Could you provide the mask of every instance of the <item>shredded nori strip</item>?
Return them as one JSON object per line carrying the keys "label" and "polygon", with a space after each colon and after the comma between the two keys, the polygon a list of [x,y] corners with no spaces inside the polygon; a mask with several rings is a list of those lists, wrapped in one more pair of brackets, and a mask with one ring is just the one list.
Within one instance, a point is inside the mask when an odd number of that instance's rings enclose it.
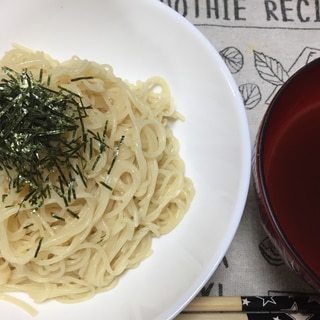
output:
{"label": "shredded nori strip", "polygon": [[[88,116],[86,110],[92,106],[85,106],[80,96],[63,87],[53,90],[50,86],[50,75],[44,82],[42,69],[39,73],[39,77],[36,81],[31,73],[26,68],[19,73],[7,67],[1,68],[6,76],[0,83],[0,170],[5,170],[8,177],[9,188],[14,188],[18,193],[23,191],[25,196],[19,206],[23,206],[28,201],[35,213],[49,196],[52,190],[62,197],[66,206],[77,197],[74,184],[75,175],[79,175],[85,187],[87,179],[83,172],[86,164],[82,156],[86,149],[87,142],[92,149],[92,139],[98,140],[100,144],[100,153],[104,152],[108,147],[105,142],[107,127],[107,122],[103,130],[102,135],[85,130],[83,119]],[[92,77],[81,77],[70,81],[86,80]],[[92,167],[95,167],[100,157],[99,153]],[[69,210],[69,213],[78,218],[77,214]],[[90,149],[90,157],[93,151]],[[51,176],[55,177],[53,182]],[[118,153],[119,145],[116,152]]]}

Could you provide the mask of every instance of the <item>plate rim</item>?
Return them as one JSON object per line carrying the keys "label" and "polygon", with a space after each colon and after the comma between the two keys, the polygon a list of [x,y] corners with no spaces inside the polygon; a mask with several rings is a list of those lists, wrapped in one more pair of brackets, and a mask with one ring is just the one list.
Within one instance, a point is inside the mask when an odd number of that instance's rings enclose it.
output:
{"label": "plate rim", "polygon": [[[211,261],[212,265],[208,266],[208,271],[206,275],[202,277],[201,283],[198,283],[197,287],[192,289],[193,293],[188,294],[189,298],[180,303],[180,307],[175,310],[168,311],[164,316],[169,319],[176,316],[198,293],[202,287],[210,278],[220,263],[224,255],[227,251],[232,241],[239,226],[241,219],[244,210],[249,188],[251,173],[251,145],[249,127],[242,99],[237,87],[235,80],[227,67],[224,63],[218,52],[210,41],[205,37],[203,33],[178,13],[160,1],[156,0],[152,1],[144,0],[135,0],[136,5],[140,4],[157,8],[164,14],[169,16],[178,21],[184,27],[194,34],[205,48],[207,49],[207,53],[218,63],[221,71],[227,80],[234,98],[238,103],[237,115],[241,124],[242,132],[244,140],[242,147],[246,149],[242,154],[243,159],[241,159],[243,172],[241,176],[242,193],[238,198],[236,211],[238,212],[233,218],[234,223],[232,225],[229,230],[229,236],[220,249],[220,257],[219,261]],[[33,0],[32,4],[34,4],[41,1]],[[24,2],[15,0],[11,3],[20,2]],[[110,0],[107,2],[111,2],[114,0]],[[60,1],[61,3],[65,3],[64,1]]]}

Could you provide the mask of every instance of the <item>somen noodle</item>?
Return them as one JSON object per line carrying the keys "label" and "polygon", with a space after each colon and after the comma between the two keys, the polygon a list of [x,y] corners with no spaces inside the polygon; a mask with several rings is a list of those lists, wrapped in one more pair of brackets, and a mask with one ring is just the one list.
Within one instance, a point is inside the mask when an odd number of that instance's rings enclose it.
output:
{"label": "somen noodle", "polygon": [[[7,52],[0,62],[2,69],[1,80],[8,88],[11,84],[10,77],[24,75],[23,91],[27,85],[32,89],[43,90],[49,97],[58,93],[57,100],[71,96],[76,106],[82,106],[83,110],[75,118],[78,130],[65,132],[58,137],[57,129],[52,130],[56,140],[47,143],[54,149],[60,140],[85,143],[70,156],[68,165],[63,165],[65,160],[60,160],[59,167],[54,158],[55,166],[39,171],[43,177],[22,177],[15,167],[5,168],[4,162],[0,163],[0,193],[2,197],[0,204],[0,292],[22,291],[28,293],[37,303],[53,298],[63,302],[76,302],[91,298],[96,293],[113,288],[126,270],[138,266],[140,262],[151,254],[152,238],[161,236],[175,228],[190,206],[194,193],[194,188],[190,179],[186,177],[184,163],[179,154],[179,144],[169,126],[170,121],[182,118],[174,107],[169,87],[161,77],[155,77],[131,85],[115,76],[110,65],[103,65],[76,57],[61,63],[42,52],[35,52],[16,45],[11,51]],[[22,135],[24,127],[12,137],[19,139],[9,143],[9,152],[15,152],[18,147],[21,154],[17,159],[17,168],[23,156],[23,149],[28,151],[42,163],[48,160],[48,151],[27,149],[26,140],[30,141],[30,133]],[[29,90],[25,95],[21,93],[4,107],[0,89],[0,128],[11,126],[11,131],[18,130],[19,123],[4,118],[14,102],[23,99],[39,99],[39,94]],[[32,197],[37,188],[43,189],[43,185],[35,187],[32,179],[43,182],[46,188],[43,194]],[[59,113],[50,105],[51,113],[39,118],[49,120]],[[30,109],[23,109],[21,120],[25,115],[33,116],[32,104]],[[9,142],[9,134],[0,130],[2,142]],[[3,158],[15,162],[4,152]],[[31,122],[29,126],[36,131],[35,122]],[[60,152],[68,147],[66,141]],[[80,130],[83,134],[73,137]],[[31,175],[36,170],[32,166]]]}

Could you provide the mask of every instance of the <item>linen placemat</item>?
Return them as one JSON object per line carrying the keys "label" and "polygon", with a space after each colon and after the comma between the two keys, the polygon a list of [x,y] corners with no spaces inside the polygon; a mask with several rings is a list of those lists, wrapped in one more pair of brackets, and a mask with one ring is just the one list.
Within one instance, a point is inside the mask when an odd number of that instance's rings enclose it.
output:
{"label": "linen placemat", "polygon": [[[212,44],[220,54],[234,77],[243,98],[251,133],[252,146],[262,118],[272,98],[281,85],[298,69],[312,60],[320,56],[320,0],[160,0],[165,4],[178,12],[198,28]],[[234,239],[221,264],[199,294],[205,296],[230,296],[290,294],[305,293],[312,294],[313,290],[286,266],[268,238],[260,223],[259,213],[252,182],[242,220]]]}

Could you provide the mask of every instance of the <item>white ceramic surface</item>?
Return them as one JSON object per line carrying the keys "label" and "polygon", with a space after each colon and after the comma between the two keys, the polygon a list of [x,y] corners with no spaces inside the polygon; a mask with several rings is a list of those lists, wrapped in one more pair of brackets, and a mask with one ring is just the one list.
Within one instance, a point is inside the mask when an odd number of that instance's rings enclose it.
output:
{"label": "white ceramic surface", "polygon": [[[217,52],[199,31],[174,11],[157,0],[92,0],[88,1],[70,0],[2,0],[0,4],[0,55],[10,48],[13,42],[38,50],[43,50],[59,60],[65,60],[74,55],[112,65],[116,74],[131,81],[143,80],[152,75],[159,75],[166,78],[172,90],[177,108],[186,118],[185,122],[176,124],[173,129],[180,141],[182,155],[186,162],[187,174],[193,179],[196,189],[196,196],[189,211],[179,226],[171,233],[153,242],[154,254],[137,268],[126,273],[116,288],[83,303],[68,305],[52,302],[36,305],[24,294],[15,295],[32,304],[39,312],[35,320],[104,319],[122,320],[135,319],[144,320],[173,318],[199,291],[220,263],[236,232],[244,207],[248,189],[250,173],[250,142],[248,126],[242,101],[232,77]],[[0,301],[1,319],[32,319],[24,311],[11,304]]]}

